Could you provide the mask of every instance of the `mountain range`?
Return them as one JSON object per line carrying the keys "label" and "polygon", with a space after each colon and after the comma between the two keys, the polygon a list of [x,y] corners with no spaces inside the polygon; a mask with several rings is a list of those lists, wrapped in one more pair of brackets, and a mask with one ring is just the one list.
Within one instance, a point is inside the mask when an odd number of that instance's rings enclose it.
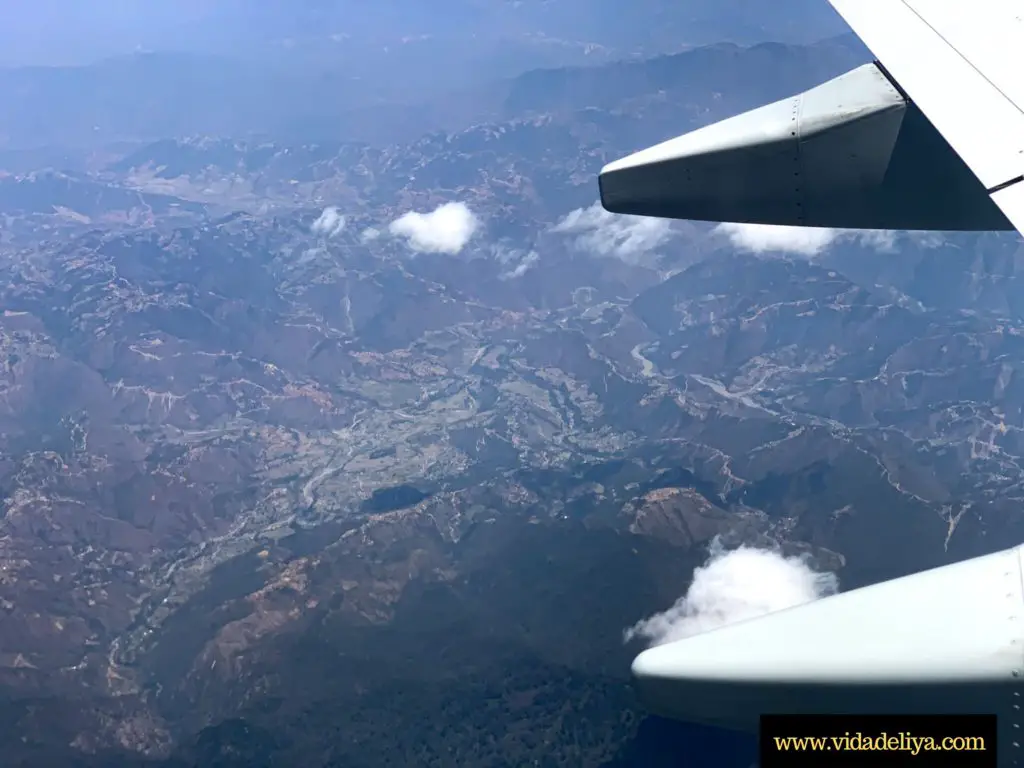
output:
{"label": "mountain range", "polygon": [[[56,106],[52,91],[30,90],[1,130],[46,141],[12,141],[0,160],[0,494],[0,701],[7,723],[0,744],[11,765],[319,766],[627,766],[751,764],[753,744],[712,731],[646,718],[629,685],[625,629],[681,597],[713,545],[773,547],[838,575],[844,590],[1000,548],[1021,539],[1023,391],[1017,370],[1024,355],[1020,239],[1014,235],[807,232],[610,216],[596,202],[596,173],[607,160],[754,105],[798,91],[863,62],[867,53],[848,36],[813,43],[713,44],[653,58],[545,69],[454,88],[422,101],[354,105],[332,138],[307,114],[285,122],[274,89],[259,110],[205,109],[224,81],[201,94],[190,85],[130,110],[131,90],[79,98],[109,122]],[[538,15],[554,30],[563,3],[522,3],[501,12]],[[51,78],[97,76],[104,65],[45,72]],[[68,112],[30,127],[44,102]],[[101,136],[80,142],[90,122]]]}
{"label": "mountain range", "polygon": [[[478,0],[440,0],[429,7],[412,0],[381,0],[371,5],[354,0],[267,0],[256,5],[239,0],[99,0],[85,5],[69,0],[44,0],[12,9],[0,37],[3,53],[0,62],[9,65],[79,65],[144,49],[239,56],[254,60],[269,56],[318,61],[334,67],[360,63],[367,72],[391,59],[391,74],[415,75],[399,66],[403,47],[412,51],[413,60],[436,64],[457,59],[487,63],[490,67],[579,63],[577,57],[661,53],[723,41],[748,44],[768,40],[805,43],[840,33],[843,25],[825,2],[793,0],[784,15],[750,0],[691,0],[682,6],[663,0],[642,0],[624,14],[621,6],[607,0],[585,3],[574,0],[525,0],[489,2]],[[447,53],[440,63],[433,57]]]}

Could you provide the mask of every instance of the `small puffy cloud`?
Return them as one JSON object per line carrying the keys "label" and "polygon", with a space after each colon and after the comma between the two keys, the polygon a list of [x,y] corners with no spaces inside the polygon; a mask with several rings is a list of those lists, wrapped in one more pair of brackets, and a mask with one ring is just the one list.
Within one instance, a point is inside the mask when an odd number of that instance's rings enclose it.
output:
{"label": "small puffy cloud", "polygon": [[787,253],[808,256],[818,255],[838,242],[855,242],[875,250],[888,252],[896,250],[897,241],[903,238],[923,247],[936,247],[943,242],[940,234],[928,232],[901,232],[890,230],[862,230],[731,223],[721,223],[713,229],[713,233],[725,237],[739,250],[755,253]]}
{"label": "small puffy cloud", "polygon": [[536,251],[531,251],[521,256],[512,268],[504,272],[500,275],[500,279],[505,280],[515,279],[522,276],[534,266],[540,258]]}
{"label": "small puffy cloud", "polygon": [[852,239],[859,241],[861,244],[879,251],[890,252],[895,250],[898,234],[897,232],[890,230],[865,230],[861,231],[848,230],[840,232],[839,238]]}
{"label": "small puffy cloud", "polygon": [[453,202],[440,205],[430,213],[408,212],[390,224],[389,231],[393,236],[405,238],[412,251],[424,252],[458,254],[479,229],[479,221],[473,212],[463,203]]}
{"label": "small puffy cloud", "polygon": [[346,225],[346,218],[342,215],[336,207],[327,207],[311,226],[312,232],[327,237],[333,237],[341,233],[344,229]]}
{"label": "small puffy cloud", "polygon": [[671,240],[675,234],[670,220],[609,213],[598,202],[588,208],[573,210],[552,228],[553,232],[575,236],[575,245],[578,249],[598,255],[616,257],[629,262],[637,262]]}
{"label": "small puffy cloud", "polygon": [[362,231],[360,235],[360,241],[365,244],[376,240],[380,237],[381,233],[378,229],[372,227],[368,227]]}
{"label": "small puffy cloud", "polygon": [[667,610],[640,621],[625,632],[624,639],[643,638],[651,645],[660,645],[741,621],[810,602],[838,591],[838,579],[834,573],[816,571],[801,557],[786,557],[774,550],[745,547],[726,551],[717,539],[712,544],[708,562],[695,570],[692,583],[686,594]]}
{"label": "small puffy cloud", "polygon": [[755,253],[774,252],[794,253],[810,256],[818,254],[834,242],[839,235],[839,231],[834,229],[752,224],[721,223],[713,231],[726,237],[738,249]]}
{"label": "small puffy cloud", "polygon": [[895,252],[900,243],[911,244],[924,248],[938,248],[946,242],[946,237],[942,232],[923,231],[872,230],[839,230],[839,240],[853,241],[881,252]]}
{"label": "small puffy cloud", "polygon": [[539,254],[534,250],[527,250],[514,247],[505,242],[499,242],[490,247],[493,258],[505,269],[498,277],[502,280],[508,280],[520,277],[536,265],[539,260]]}

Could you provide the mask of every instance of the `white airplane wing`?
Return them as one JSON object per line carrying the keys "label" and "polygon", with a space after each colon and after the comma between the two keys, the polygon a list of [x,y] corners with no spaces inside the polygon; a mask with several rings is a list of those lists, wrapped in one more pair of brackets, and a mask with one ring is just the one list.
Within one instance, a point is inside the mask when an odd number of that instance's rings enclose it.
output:
{"label": "white airplane wing", "polygon": [[1024,229],[1024,3],[1020,0],[830,0],[831,4],[869,48],[897,86],[912,100],[981,182],[993,200],[1018,231]]}
{"label": "white airplane wing", "polygon": [[[602,205],[613,213],[711,221],[854,228],[1024,231],[1024,0],[829,0],[878,59],[798,95],[698,129],[606,165],[599,176]],[[1021,760],[1020,680],[1024,672],[1024,628],[1020,619],[1024,596],[1024,546],[858,590],[646,650],[634,660],[633,671],[647,705],[662,716],[754,730],[763,713],[976,712],[998,713],[998,766],[1017,766]]]}
{"label": "white airplane wing", "polygon": [[606,165],[599,178],[603,207],[614,213],[697,220],[858,229],[937,230],[1023,230],[1024,218],[1024,0],[830,0],[878,59],[798,95],[695,130]]}

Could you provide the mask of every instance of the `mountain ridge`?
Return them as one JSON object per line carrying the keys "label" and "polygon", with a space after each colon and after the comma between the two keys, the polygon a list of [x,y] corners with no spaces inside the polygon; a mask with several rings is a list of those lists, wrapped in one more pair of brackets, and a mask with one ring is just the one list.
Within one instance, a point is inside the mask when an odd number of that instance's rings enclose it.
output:
{"label": "mountain ridge", "polygon": [[[717,733],[645,719],[629,687],[624,629],[682,596],[713,544],[762,546],[805,558],[851,588],[989,551],[1021,537],[1024,411],[1015,363],[1021,359],[1020,242],[1010,236],[830,233],[817,253],[757,253],[729,227],[610,216],[596,204],[595,174],[606,160],[853,67],[863,54],[845,39],[805,46],[719,46],[639,64],[530,75],[488,105],[495,115],[396,144],[260,142],[204,136],[107,149],[66,175],[21,170],[0,182],[14,185],[0,263],[0,490],[5,505],[0,550],[0,700],[11,724],[0,744],[16,765],[78,759],[178,765],[409,764],[642,765],[683,744],[697,765],[749,757],[749,742],[724,753]],[[97,213],[87,223],[46,205]]]}

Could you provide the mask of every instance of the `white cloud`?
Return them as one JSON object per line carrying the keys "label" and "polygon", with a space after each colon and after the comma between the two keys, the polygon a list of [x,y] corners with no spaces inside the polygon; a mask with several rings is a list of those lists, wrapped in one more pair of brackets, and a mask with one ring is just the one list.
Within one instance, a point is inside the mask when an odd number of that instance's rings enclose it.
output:
{"label": "white cloud", "polygon": [[490,246],[490,250],[494,259],[506,270],[499,275],[500,280],[515,279],[523,275],[537,264],[539,260],[539,253],[533,249],[527,250],[514,247],[505,242],[498,242]]}
{"label": "white cloud", "polygon": [[540,258],[536,251],[530,251],[521,258],[516,266],[500,275],[500,279],[505,280],[514,279],[522,276],[534,266]]}
{"label": "white cloud", "polygon": [[741,621],[806,603],[838,591],[838,580],[834,573],[815,571],[800,557],[785,557],[774,550],[745,547],[727,551],[716,538],[712,543],[708,562],[695,570],[692,583],[686,594],[667,610],[640,621],[625,632],[625,641],[640,637],[653,645],[660,645]]}
{"label": "white cloud", "polygon": [[899,232],[891,230],[864,230],[860,231],[848,230],[839,234],[840,238],[852,239],[857,240],[862,244],[879,251],[888,252],[894,252]]}
{"label": "white cloud", "polygon": [[360,235],[360,241],[365,244],[380,238],[381,232],[377,229],[372,227],[368,227],[362,231]]}
{"label": "white cloud", "polygon": [[631,262],[636,262],[665,244],[675,236],[671,221],[665,219],[613,214],[605,210],[599,202],[587,208],[574,210],[557,223],[551,230],[557,233],[575,235],[575,246],[581,250],[603,256],[612,256]]}
{"label": "white cloud", "polygon": [[936,233],[924,232],[903,232],[891,230],[861,230],[730,223],[722,223],[713,228],[714,233],[725,237],[738,249],[754,253],[788,253],[809,256],[818,255],[834,244],[841,241],[854,241],[876,250],[888,252],[896,250],[897,241],[902,238],[909,240],[922,247],[936,247],[942,243],[942,236]]}
{"label": "white cloud", "polygon": [[313,233],[323,235],[327,237],[333,237],[341,233],[344,229],[346,225],[346,217],[340,214],[339,210],[335,207],[326,207],[311,227]]}
{"label": "white cloud", "polygon": [[738,249],[755,253],[774,252],[796,253],[808,256],[818,254],[835,241],[839,235],[839,230],[830,229],[751,224],[723,223],[715,227],[713,231],[728,238]]}
{"label": "white cloud", "polygon": [[412,250],[419,252],[458,254],[479,228],[479,220],[471,210],[463,203],[453,202],[438,206],[434,211],[428,213],[408,212],[390,224],[389,230],[392,235],[405,238]]}

